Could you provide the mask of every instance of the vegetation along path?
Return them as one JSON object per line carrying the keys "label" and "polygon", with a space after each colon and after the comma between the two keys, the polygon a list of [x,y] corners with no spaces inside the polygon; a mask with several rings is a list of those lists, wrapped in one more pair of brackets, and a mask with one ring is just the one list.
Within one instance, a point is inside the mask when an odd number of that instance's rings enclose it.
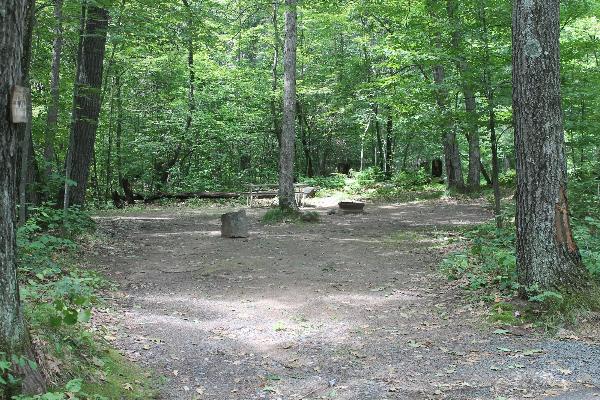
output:
{"label": "vegetation along path", "polygon": [[468,300],[458,285],[442,278],[437,270],[440,260],[454,247],[453,240],[465,226],[480,223],[491,217],[481,205],[439,201],[421,203],[368,205],[368,213],[359,216],[331,215],[321,208],[322,223],[265,225],[259,222],[264,210],[249,210],[252,234],[249,240],[222,239],[219,233],[222,208],[153,210],[99,218],[101,228],[109,238],[95,260],[113,280],[120,283],[123,294],[116,299],[118,328],[108,336],[132,359],[167,376],[161,399],[497,399],[582,399],[595,397],[594,386],[600,384],[600,347],[584,340],[551,339],[523,328],[507,333],[487,324],[479,306]]}

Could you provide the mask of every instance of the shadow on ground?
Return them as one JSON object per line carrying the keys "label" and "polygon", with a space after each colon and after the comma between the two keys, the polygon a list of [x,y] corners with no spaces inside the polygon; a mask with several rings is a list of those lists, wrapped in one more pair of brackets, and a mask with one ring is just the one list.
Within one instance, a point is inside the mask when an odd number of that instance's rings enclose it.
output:
{"label": "shadow on ground", "polygon": [[[436,266],[444,255],[453,249],[452,238],[462,228],[488,220],[490,216],[480,205],[438,201],[432,202],[368,206],[368,214],[355,216],[329,215],[321,209],[322,223],[266,226],[258,221],[264,210],[249,210],[253,233],[248,240],[225,240],[219,236],[221,209],[166,209],[97,218],[102,231],[108,239],[95,259],[100,269],[121,285],[122,293],[115,303],[121,320],[113,335],[119,348],[129,357],[168,376],[161,399],[351,399],[360,400],[405,399],[541,399],[600,383],[600,349],[596,345],[577,342],[561,342],[538,337],[510,337],[493,335],[494,328],[483,324],[480,309],[462,299],[463,293],[438,276]],[[525,357],[522,350],[541,349],[531,357]]]}

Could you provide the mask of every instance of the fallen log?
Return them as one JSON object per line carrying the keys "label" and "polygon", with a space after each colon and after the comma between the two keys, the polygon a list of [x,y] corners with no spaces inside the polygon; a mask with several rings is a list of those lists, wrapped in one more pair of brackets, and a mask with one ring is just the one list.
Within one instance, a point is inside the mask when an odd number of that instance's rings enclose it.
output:
{"label": "fallen log", "polygon": [[194,198],[201,199],[234,199],[239,198],[246,195],[246,193],[224,192],[188,192],[184,193],[178,193],[174,194],[164,193],[159,193],[149,196],[144,197],[143,199],[145,203],[150,203],[154,202],[158,200],[167,199],[182,200],[186,200]]}

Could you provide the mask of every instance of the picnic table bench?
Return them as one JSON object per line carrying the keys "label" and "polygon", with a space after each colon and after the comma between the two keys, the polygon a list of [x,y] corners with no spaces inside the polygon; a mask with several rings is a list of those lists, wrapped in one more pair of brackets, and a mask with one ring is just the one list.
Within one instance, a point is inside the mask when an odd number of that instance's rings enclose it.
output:
{"label": "picnic table bench", "polygon": [[[248,207],[252,208],[254,204],[254,200],[264,198],[273,198],[278,196],[278,192],[279,184],[250,184],[248,193],[247,198],[247,203]],[[306,184],[294,184],[294,189],[297,203],[300,207],[302,205],[305,197],[304,189],[310,186]]]}

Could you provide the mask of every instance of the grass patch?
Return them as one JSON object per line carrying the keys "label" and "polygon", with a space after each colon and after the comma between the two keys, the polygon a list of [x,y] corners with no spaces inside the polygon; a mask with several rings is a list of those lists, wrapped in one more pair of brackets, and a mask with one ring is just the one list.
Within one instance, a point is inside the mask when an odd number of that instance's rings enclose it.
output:
{"label": "grass patch", "polygon": [[320,222],[320,215],[316,212],[301,212],[297,210],[276,208],[271,208],[262,218],[262,222],[266,224],[291,223],[316,223]]}

